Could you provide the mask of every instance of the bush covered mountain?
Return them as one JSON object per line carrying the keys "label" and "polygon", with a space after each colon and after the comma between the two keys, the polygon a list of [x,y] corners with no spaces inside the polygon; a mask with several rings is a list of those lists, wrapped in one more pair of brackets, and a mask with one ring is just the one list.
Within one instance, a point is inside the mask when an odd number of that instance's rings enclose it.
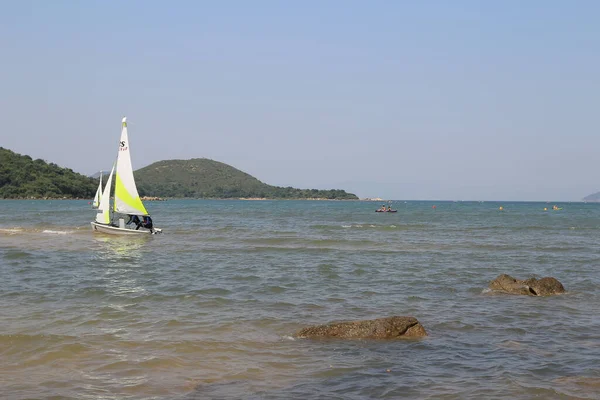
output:
{"label": "bush covered mountain", "polygon": [[[140,195],[179,198],[189,197],[198,198],[255,198],[288,199],[321,198],[328,199],[357,199],[356,195],[340,190],[297,189],[290,187],[277,187],[266,184],[246,173],[223,163],[207,159],[193,159],[189,160],[170,160],[157,162],[134,172]],[[93,177],[87,177],[71,170],[40,159],[34,160],[29,155],[21,155],[0,147],[0,198],[93,198],[98,184],[98,174]]]}
{"label": "bush covered mountain", "polygon": [[266,184],[248,174],[226,164],[208,159],[201,158],[188,160],[169,160],[157,162],[135,171],[134,174],[140,195],[145,196],[175,197],[212,198],[243,198],[300,199],[313,198],[336,199],[358,199],[356,195],[339,190],[296,189],[291,187],[279,187]]}
{"label": "bush covered mountain", "polygon": [[70,169],[60,167],[53,163],[48,163],[40,159],[33,160],[30,156],[18,154],[10,150],[0,147],[0,198],[93,198],[98,184],[97,180],[75,172]]}

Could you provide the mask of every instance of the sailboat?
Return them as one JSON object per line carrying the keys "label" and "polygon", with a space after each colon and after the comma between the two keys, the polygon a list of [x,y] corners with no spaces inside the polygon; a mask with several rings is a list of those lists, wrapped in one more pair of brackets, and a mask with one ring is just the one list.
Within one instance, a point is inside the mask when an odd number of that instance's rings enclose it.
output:
{"label": "sailboat", "polygon": [[92,208],[98,208],[99,206],[102,193],[102,171],[100,171],[99,184],[99,185],[95,194],[92,205]]}
{"label": "sailboat", "polygon": [[[162,229],[152,227],[150,216],[141,200],[135,183],[131,161],[126,117],[122,121],[122,127],[117,159],[112,168],[101,196],[95,221],[90,222],[94,232],[122,235],[143,235],[161,233]],[[125,223],[124,215],[129,215],[130,221],[141,218],[145,221],[131,227]],[[112,211],[110,201],[113,176],[115,180],[114,199]],[[115,213],[121,214],[115,219]]]}

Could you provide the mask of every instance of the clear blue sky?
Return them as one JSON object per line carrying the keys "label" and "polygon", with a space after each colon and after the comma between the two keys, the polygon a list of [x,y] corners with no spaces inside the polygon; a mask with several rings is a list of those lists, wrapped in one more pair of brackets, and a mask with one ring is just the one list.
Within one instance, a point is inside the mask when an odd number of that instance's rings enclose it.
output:
{"label": "clear blue sky", "polygon": [[598,1],[301,1],[52,1],[0,0],[0,146],[88,174],[110,166],[114,160],[122,115],[128,116],[133,163],[136,170],[157,160],[205,157],[230,164],[270,184],[308,188],[342,188],[363,197],[465,200],[577,200],[600,189],[600,134],[600,30]]}

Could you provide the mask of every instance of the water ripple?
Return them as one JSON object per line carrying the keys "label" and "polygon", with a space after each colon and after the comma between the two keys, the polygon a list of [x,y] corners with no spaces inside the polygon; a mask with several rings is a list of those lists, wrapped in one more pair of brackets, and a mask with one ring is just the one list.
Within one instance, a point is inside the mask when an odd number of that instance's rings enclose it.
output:
{"label": "water ripple", "polygon": [[[542,213],[543,203],[505,203],[503,214],[494,203],[438,203],[434,212],[428,202],[399,202],[397,215],[376,215],[370,202],[233,202],[176,200],[152,204],[158,222],[165,227],[165,235],[132,240],[90,233],[87,202],[2,202],[4,219],[0,223],[0,308],[0,384],[6,398],[141,399],[245,399],[484,398],[511,399],[550,398],[597,399],[599,390],[600,322],[596,309],[600,299],[599,256],[597,250],[600,205],[569,204],[559,213]],[[426,339],[413,341],[315,340],[293,339],[294,332],[309,325],[394,315],[415,315],[430,334]],[[547,298],[508,296],[486,291],[487,283],[503,272],[519,278],[555,276],[567,287],[567,294]],[[38,216],[43,215],[48,225],[39,225]],[[10,215],[31,216],[15,220]]]}

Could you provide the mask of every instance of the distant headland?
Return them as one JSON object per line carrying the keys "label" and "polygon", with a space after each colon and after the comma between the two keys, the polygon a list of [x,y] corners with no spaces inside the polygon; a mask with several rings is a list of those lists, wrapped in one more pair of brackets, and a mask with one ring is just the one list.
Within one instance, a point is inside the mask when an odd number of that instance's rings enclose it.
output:
{"label": "distant headland", "polygon": [[[134,171],[135,178],[140,196],[160,200],[168,198],[200,198],[257,200],[286,199],[329,200],[358,200],[358,196],[340,189],[323,190],[273,186],[264,183],[250,175],[224,163],[204,158],[186,160],[170,160],[160,161]],[[7,199],[90,199],[94,196],[98,183],[98,177],[89,177],[40,159],[33,160],[30,156],[18,154],[10,150],[0,147],[0,198]]]}
{"label": "distant headland", "polygon": [[583,198],[582,201],[587,202],[600,202],[600,192],[596,192],[598,193],[591,194]]}

